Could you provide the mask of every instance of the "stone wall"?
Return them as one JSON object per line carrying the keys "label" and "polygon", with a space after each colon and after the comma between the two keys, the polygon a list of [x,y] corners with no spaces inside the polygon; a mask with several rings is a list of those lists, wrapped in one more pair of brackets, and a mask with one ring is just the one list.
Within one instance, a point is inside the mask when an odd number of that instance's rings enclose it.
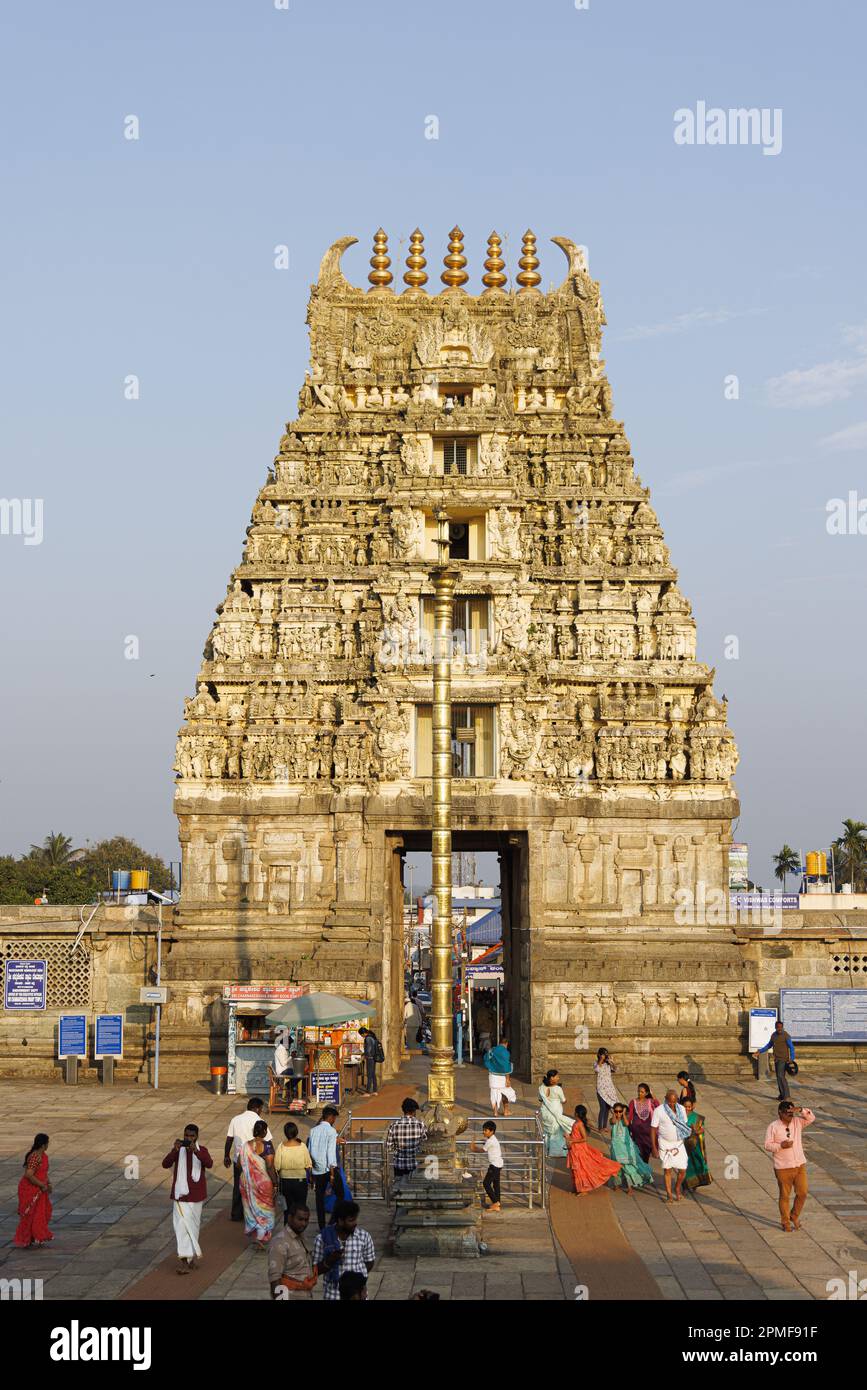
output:
{"label": "stone wall", "polygon": [[[751,926],[744,913],[733,926],[698,932],[668,924],[655,930],[622,922],[616,927],[563,925],[558,929],[533,931],[532,951],[513,953],[523,964],[519,987],[529,998],[529,1025],[524,1073],[533,1077],[556,1064],[567,1078],[592,1084],[592,1063],[597,1047],[607,1045],[618,1060],[621,1077],[670,1074],[685,1066],[699,1077],[750,1073],[746,1044],[749,1008],[778,1006],[780,988],[864,988],[867,983],[867,911],[848,913],[786,913],[780,929]],[[383,937],[335,927],[335,935],[315,943],[284,928],[240,928],[236,920],[189,929],[182,909],[163,915],[163,978],[170,990],[163,1016],[160,1077],[165,1081],[207,1079],[210,1066],[225,1062],[226,1014],[221,994],[225,983],[299,983],[373,1001],[388,1058],[386,1075],[398,1066],[401,1030],[393,1006],[399,991],[383,983]],[[72,993],[42,1014],[0,1014],[0,1076],[61,1076],[55,1057],[57,1019],[61,1011],[122,1011],[125,1017],[125,1058],[116,1070],[120,1079],[150,1081],[152,1049],[151,1011],[137,1002],[156,960],[156,914],[152,909],[103,907],[83,938]],[[5,956],[67,958],[80,929],[79,908],[0,907],[0,944]],[[799,1062],[816,1073],[838,1066],[867,1066],[867,1046],[804,1044],[798,1047]],[[79,994],[83,969],[89,982],[89,1004]],[[96,1079],[97,1067],[91,1063],[82,1071],[83,1079]]]}
{"label": "stone wall", "polygon": [[[75,942],[93,907],[50,905],[37,907],[0,905],[0,948],[5,958],[48,959],[48,1007],[43,1013],[0,1011],[0,1076],[61,1077],[61,1065],[56,1059],[58,1018],[62,1012],[83,1012],[92,1018],[96,1013],[113,1012],[124,1014],[124,1059],[115,1065],[115,1076],[127,1080],[146,1080],[148,1076],[146,1036],[150,1028],[151,1008],[138,1003],[141,986],[152,983],[151,972],[156,965],[157,915],[153,908],[101,906],[75,948]],[[90,1059],[79,1067],[80,1078],[90,1081],[98,1076],[98,1065]]]}

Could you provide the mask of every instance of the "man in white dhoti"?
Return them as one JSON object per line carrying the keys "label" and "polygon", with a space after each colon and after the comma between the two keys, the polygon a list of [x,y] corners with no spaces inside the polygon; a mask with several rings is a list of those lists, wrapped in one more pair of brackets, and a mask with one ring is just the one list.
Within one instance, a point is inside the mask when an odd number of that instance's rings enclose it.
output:
{"label": "man in white dhoti", "polygon": [[[666,1093],[664,1103],[656,1107],[651,1118],[651,1138],[653,1155],[661,1160],[668,1202],[681,1200],[682,1187],[688,1163],[685,1140],[691,1132],[685,1109],[678,1101],[676,1091],[670,1088]],[[676,1174],[674,1195],[672,1195],[672,1172]]]}
{"label": "man in white dhoti", "polygon": [[183,1139],[176,1139],[171,1150],[162,1161],[162,1167],[174,1169],[170,1196],[173,1204],[173,1223],[177,1246],[178,1274],[185,1274],[195,1267],[202,1253],[199,1241],[202,1207],[207,1197],[205,1170],[213,1166],[213,1160],[205,1147],[199,1144],[199,1131],[196,1125],[187,1125]]}

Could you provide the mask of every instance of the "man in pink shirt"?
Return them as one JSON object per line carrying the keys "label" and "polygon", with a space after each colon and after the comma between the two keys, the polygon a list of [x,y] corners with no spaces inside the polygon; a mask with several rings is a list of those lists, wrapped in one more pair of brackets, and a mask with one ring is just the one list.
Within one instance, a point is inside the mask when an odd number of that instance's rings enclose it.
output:
{"label": "man in pink shirt", "polygon": [[[772,1155],[779,1191],[779,1207],[783,1231],[800,1229],[800,1216],[808,1191],[806,1162],[802,1140],[803,1129],[814,1122],[815,1115],[807,1107],[797,1107],[790,1101],[782,1101],[778,1108],[779,1119],[770,1124],[767,1130],[764,1147]],[[791,1199],[793,1189],[795,1196],[793,1205]]]}

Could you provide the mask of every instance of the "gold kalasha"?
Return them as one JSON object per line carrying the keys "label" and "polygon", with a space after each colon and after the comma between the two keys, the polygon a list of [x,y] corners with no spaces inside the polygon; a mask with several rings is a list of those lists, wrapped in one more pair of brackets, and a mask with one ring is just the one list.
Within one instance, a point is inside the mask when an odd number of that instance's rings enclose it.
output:
{"label": "gold kalasha", "polygon": [[455,226],[449,235],[448,253],[444,259],[445,270],[440,277],[449,290],[459,288],[465,285],[469,277],[464,268],[468,262],[463,253],[463,234],[460,228]]}
{"label": "gold kalasha", "polygon": [[538,272],[539,260],[536,254],[536,235],[528,229],[522,237],[522,255],[519,261],[521,271],[516,277],[517,282],[521,287],[519,293],[524,293],[537,288],[541,280],[541,276]]}
{"label": "gold kalasha", "polygon": [[406,261],[407,270],[403,277],[405,284],[412,290],[419,290],[424,286],[428,279],[425,269],[427,263],[424,254],[424,241],[423,234],[418,228],[410,234],[410,246]]}
{"label": "gold kalasha", "polygon": [[373,254],[370,260],[372,269],[368,276],[369,281],[372,287],[377,290],[389,287],[393,279],[392,274],[389,269],[391,262],[388,252],[388,240],[386,232],[381,227],[373,236]]}
{"label": "gold kalasha", "polygon": [[501,238],[495,231],[488,236],[488,244],[487,257],[484,263],[486,273],[482,278],[482,282],[486,287],[485,293],[501,290],[506,283],[507,277],[504,272],[505,262],[501,254]]}

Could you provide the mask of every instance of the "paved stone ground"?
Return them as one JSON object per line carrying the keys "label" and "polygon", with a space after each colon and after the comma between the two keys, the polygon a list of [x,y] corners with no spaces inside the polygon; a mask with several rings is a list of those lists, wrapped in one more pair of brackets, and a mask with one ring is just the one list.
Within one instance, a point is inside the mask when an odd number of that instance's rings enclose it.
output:
{"label": "paved stone ground", "polygon": [[712,1185],[672,1206],[654,1200],[652,1194],[642,1193],[631,1199],[615,1197],[620,1224],[668,1299],[713,1300],[799,1300],[828,1297],[828,1281],[857,1269],[859,1278],[867,1276],[867,1076],[845,1072],[836,1076],[791,1083],[794,1103],[808,1105],[816,1114],[816,1123],[806,1131],[805,1143],[810,1191],[800,1231],[787,1234],[780,1229],[775,1175],[762,1147],[765,1130],[776,1111],[776,1086],[768,1079],[740,1084],[700,1083],[698,1109],[705,1117]]}
{"label": "paved stone ground", "polygon": [[[806,1138],[811,1188],[802,1231],[788,1236],[778,1229],[775,1178],[760,1144],[776,1108],[772,1083],[701,1083],[698,1106],[706,1118],[713,1186],[675,1206],[665,1206],[658,1190],[625,1197],[605,1189],[580,1199],[570,1197],[565,1173],[556,1174],[551,1212],[505,1207],[501,1215],[486,1216],[483,1231],[491,1253],[479,1261],[399,1260],[385,1253],[389,1214],[383,1203],[364,1202],[361,1223],[371,1231],[380,1255],[368,1286],[372,1299],[406,1299],[416,1288],[433,1288],[449,1299],[542,1300],[574,1299],[576,1284],[586,1285],[590,1298],[738,1299],[825,1299],[830,1277],[867,1274],[867,1077],[845,1073],[794,1087],[795,1100],[811,1105],[819,1117]],[[139,1087],[97,1088],[0,1081],[3,1120],[0,1154],[0,1277],[35,1276],[44,1279],[44,1298],[107,1299],[133,1295],[142,1277],[174,1254],[167,1174],[159,1163],[186,1122],[196,1121],[216,1161],[203,1226],[203,1247],[207,1261],[209,1221],[226,1222],[231,1188],[220,1160],[227,1121],[244,1103],[235,1097],[214,1097],[203,1086],[170,1086],[157,1093]],[[50,1247],[21,1253],[12,1247],[21,1161],[37,1127],[50,1133],[55,1240]],[[241,1227],[233,1226],[238,1252],[206,1286],[185,1294],[186,1280],[177,1279],[176,1298],[268,1299],[262,1258],[245,1249]],[[459,1101],[472,1113],[486,1113],[486,1074],[478,1067],[458,1072]],[[415,1057],[384,1098],[394,1110],[396,1096],[423,1085],[424,1063]],[[519,1087],[518,1114],[535,1109],[535,1087]],[[737,1158],[737,1175],[726,1178],[727,1158]],[[130,1159],[136,1160],[138,1177],[126,1177]],[[383,1107],[374,1101],[362,1103],[374,1114]],[[657,1095],[665,1086],[650,1073]],[[570,1105],[583,1097],[568,1092]]]}

